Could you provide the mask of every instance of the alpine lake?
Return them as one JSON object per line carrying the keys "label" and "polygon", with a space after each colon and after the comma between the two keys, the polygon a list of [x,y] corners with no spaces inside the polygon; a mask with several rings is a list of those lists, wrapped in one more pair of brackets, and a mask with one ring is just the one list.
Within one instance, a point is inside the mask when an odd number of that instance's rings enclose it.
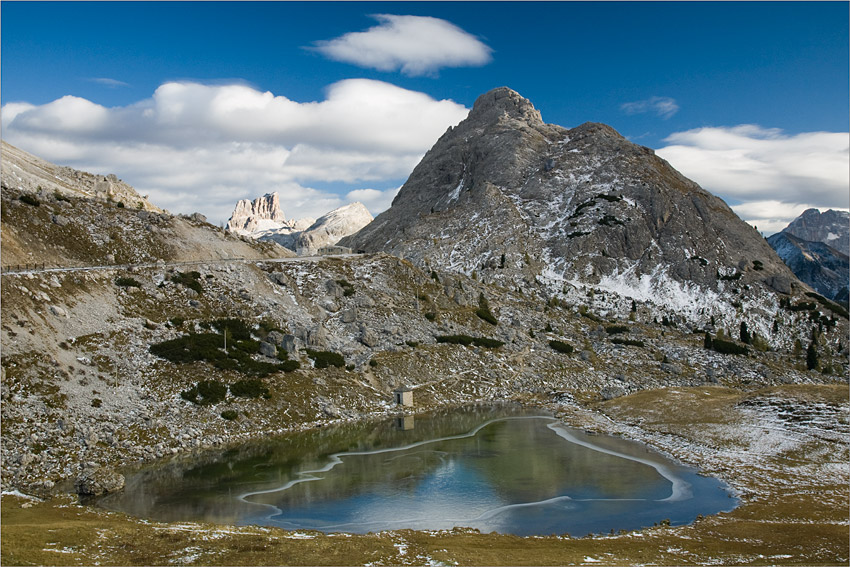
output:
{"label": "alpine lake", "polygon": [[725,483],[673,462],[641,444],[614,437],[589,434],[567,427],[551,416],[510,405],[471,407],[370,422],[347,423],[248,443],[237,448],[174,458],[127,474],[124,491],[97,499],[98,506],[157,521],[201,521],[221,524],[274,526],[289,530],[364,533],[398,529],[439,530],[462,527],[521,536],[567,534],[574,537],[647,527],[657,524],[686,525],[700,516],[733,510],[738,503]]}

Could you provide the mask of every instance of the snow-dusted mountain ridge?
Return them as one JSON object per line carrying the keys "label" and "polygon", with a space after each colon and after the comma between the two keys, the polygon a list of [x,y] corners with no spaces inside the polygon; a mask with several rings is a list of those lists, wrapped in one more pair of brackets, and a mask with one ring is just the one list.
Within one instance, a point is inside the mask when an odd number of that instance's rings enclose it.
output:
{"label": "snow-dusted mountain ridge", "polygon": [[341,244],[369,251],[381,250],[402,256],[419,265],[461,272],[513,288],[543,287],[549,294],[580,297],[584,288],[615,292],[618,296],[652,302],[698,323],[707,320],[709,314],[735,313],[734,305],[750,299],[765,309],[775,292],[788,293],[799,282],[755,229],[741,220],[724,202],[686,178],[648,148],[631,143],[609,126],[589,122],[571,129],[545,123],[530,101],[504,86],[481,95],[466,119],[443,135],[414,170],[389,209],[354,236],[342,240]]}

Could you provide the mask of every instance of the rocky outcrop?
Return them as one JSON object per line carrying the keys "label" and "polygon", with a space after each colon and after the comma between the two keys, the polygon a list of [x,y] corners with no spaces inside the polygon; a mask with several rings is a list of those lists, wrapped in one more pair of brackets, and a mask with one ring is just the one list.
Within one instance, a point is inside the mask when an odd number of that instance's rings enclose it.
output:
{"label": "rocky outcrop", "polygon": [[113,493],[123,489],[125,482],[124,476],[110,469],[100,467],[87,469],[77,478],[74,484],[75,491],[79,494],[85,496],[98,496],[109,493]]}
{"label": "rocky outcrop", "polygon": [[848,298],[848,281],[850,281],[850,262],[847,255],[824,243],[805,240],[797,237],[787,231],[782,231],[769,237],[767,241],[798,278],[826,297],[838,301],[846,302]]}
{"label": "rocky outcrop", "polygon": [[813,208],[805,211],[785,228],[782,232],[788,233],[800,239],[810,242],[821,242],[841,252],[846,256],[850,254],[850,213],[831,209],[823,213]]}
{"label": "rocky outcrop", "polygon": [[743,285],[797,280],[760,235],[722,201],[676,171],[650,149],[629,142],[609,126],[589,122],[572,129],[544,123],[532,103],[504,86],[480,96],[466,120],[447,131],[423,158],[388,209],[357,234],[339,244],[368,251],[385,251],[408,259],[421,266],[473,274],[483,280],[521,288],[542,284],[551,293],[587,286],[690,311],[713,309],[719,292]]}
{"label": "rocky outcrop", "polygon": [[321,217],[308,228],[300,233],[295,240],[296,251],[301,255],[309,255],[314,253],[322,247],[334,245],[342,238],[355,233],[370,223],[374,219],[367,209],[361,202],[355,202],[336,209]]}
{"label": "rocky outcrop", "polygon": [[246,199],[238,201],[226,227],[228,231],[235,232],[239,234],[248,235],[255,232],[285,228],[292,228],[287,222],[283,212],[280,208],[278,193],[274,192],[251,201]]}
{"label": "rocky outcrop", "polygon": [[259,240],[275,242],[302,255],[314,255],[320,248],[334,245],[342,238],[358,231],[372,221],[372,216],[362,203],[355,202],[336,209],[307,224],[305,219],[292,224],[291,228],[274,230],[254,233],[253,236]]}

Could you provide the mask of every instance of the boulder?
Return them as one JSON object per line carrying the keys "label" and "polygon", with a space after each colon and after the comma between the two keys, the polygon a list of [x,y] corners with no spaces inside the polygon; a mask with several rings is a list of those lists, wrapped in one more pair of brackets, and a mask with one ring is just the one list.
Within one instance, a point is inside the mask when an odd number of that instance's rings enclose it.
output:
{"label": "boulder", "polygon": [[262,341],[264,342],[260,342],[260,346],[259,350],[261,354],[267,357],[274,358],[277,356],[277,350],[276,346],[268,342]]}
{"label": "boulder", "polygon": [[76,480],[74,484],[74,489],[79,495],[90,496],[98,496],[103,494],[116,492],[120,490],[124,487],[125,480],[124,476],[110,469],[102,467],[86,469]]}

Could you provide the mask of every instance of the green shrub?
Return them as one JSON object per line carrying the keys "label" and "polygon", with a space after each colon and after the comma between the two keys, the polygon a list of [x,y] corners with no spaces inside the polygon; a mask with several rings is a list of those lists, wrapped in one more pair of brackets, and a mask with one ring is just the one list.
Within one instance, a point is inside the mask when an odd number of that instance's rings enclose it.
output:
{"label": "green shrub", "polygon": [[355,292],[353,285],[345,279],[340,279],[335,281],[343,288],[343,295],[346,297],[352,296]]}
{"label": "green shrub", "polygon": [[186,273],[178,272],[171,277],[170,281],[176,283],[193,290],[199,294],[203,294],[203,288],[199,280],[201,275],[197,272],[193,271],[194,272]]}
{"label": "green shrub", "polygon": [[811,311],[815,310],[817,304],[810,302],[802,302],[795,305],[791,304],[787,304],[787,309],[793,312],[807,311]]}
{"label": "green shrub", "polygon": [[223,318],[208,322],[209,326],[214,328],[223,333],[225,329],[228,331],[228,337],[235,341],[246,340],[251,340],[251,330],[245,322],[236,318]]}
{"label": "green shrub", "polygon": [[483,337],[478,337],[473,339],[473,345],[484,348],[498,348],[504,345],[505,343],[501,341],[494,339]]}
{"label": "green shrub", "polygon": [[284,372],[291,372],[300,369],[300,363],[295,360],[288,360],[278,366],[278,368]]}
{"label": "green shrub", "polygon": [[458,335],[442,335],[435,337],[438,343],[455,344],[459,344],[464,346],[468,346],[472,345],[485,348],[498,348],[504,345],[504,342],[484,337],[473,337],[463,334]]}
{"label": "green shrub", "polygon": [[102,406],[102,400],[98,398],[94,398],[91,402],[91,406],[95,408],[98,408]]}
{"label": "green shrub", "polygon": [[188,390],[181,392],[181,397],[198,405],[212,405],[220,402],[225,399],[227,392],[227,386],[216,380],[205,380],[200,382]]}
{"label": "green shrub", "polygon": [[58,201],[61,201],[70,202],[70,199],[57,190],[54,190],[53,195],[54,199]]}
{"label": "green shrub", "polygon": [[125,208],[125,205],[122,200],[117,203],[117,207],[120,208]]}
{"label": "green shrub", "polygon": [[742,277],[742,273],[736,271],[736,272],[730,275],[721,275],[718,271],[717,276],[718,280],[727,281],[734,281],[738,280]]}
{"label": "green shrub", "polygon": [[221,413],[220,415],[223,419],[228,420],[235,420],[238,416],[238,412],[234,410],[226,410],[222,412]]}
{"label": "green shrub", "polygon": [[850,314],[848,314],[848,310],[839,304],[829,300],[819,294],[811,292],[807,292],[806,295],[816,300],[824,306],[840,316],[846,319],[850,318]]}
{"label": "green shrub", "polygon": [[551,348],[557,352],[567,354],[571,354],[574,350],[573,346],[564,342],[557,340],[551,340],[547,342]]}
{"label": "green shrub", "polygon": [[487,322],[493,325],[497,325],[498,321],[496,317],[491,313],[488,302],[482,291],[479,295],[479,309],[475,313],[478,317]]}
{"label": "green shrub", "polygon": [[472,345],[474,338],[470,336],[461,334],[462,335],[445,335],[437,336],[435,340],[439,343],[460,344],[466,346]]}
{"label": "green shrub", "polygon": [[120,287],[132,287],[141,288],[142,284],[134,278],[130,277],[119,277],[115,279],[115,284]]}
{"label": "green shrub", "polygon": [[418,341],[414,341],[408,340],[409,341],[405,341],[405,344],[413,348],[414,348],[418,347],[420,343]]}
{"label": "green shrub", "polygon": [[307,349],[307,353],[310,358],[313,359],[315,368],[326,368],[330,366],[341,368],[345,366],[345,362],[343,356],[337,353],[326,351],[318,351]]}
{"label": "green shrub", "polygon": [[369,364],[370,367],[376,367],[380,364],[374,359],[370,359],[368,364]]}
{"label": "green shrub", "polygon": [[611,342],[615,344],[620,344],[632,346],[642,347],[646,346],[642,340],[626,339],[616,337],[611,339]]}
{"label": "green shrub", "polygon": [[432,322],[436,320],[436,313],[432,312],[428,312],[424,315],[427,320]]}
{"label": "green shrub", "polygon": [[629,327],[625,325],[610,325],[605,327],[605,330],[609,335],[614,334],[626,333],[629,332]]}
{"label": "green shrub", "polygon": [[741,354],[746,355],[748,354],[748,350],[746,346],[740,345],[734,342],[725,340],[720,338],[714,338],[712,342],[712,349],[719,353],[726,354]]}
{"label": "green shrub", "polygon": [[181,327],[185,321],[186,320],[182,317],[177,316],[179,317],[173,317],[169,319],[169,320],[174,327]]}
{"label": "green shrub", "polygon": [[29,205],[37,207],[40,206],[40,201],[36,198],[30,195],[26,194],[22,194],[18,199],[22,202]]}
{"label": "green shrub", "polygon": [[235,342],[234,347],[238,349],[247,354],[256,354],[260,352],[260,344],[258,341],[250,339],[245,340],[239,340]]}
{"label": "green shrub", "polygon": [[762,262],[758,260],[753,260],[753,269],[756,271],[761,271],[765,268]]}
{"label": "green shrub", "polygon": [[431,271],[430,276],[435,282],[439,283],[440,281],[439,277],[436,271],[432,270]]}
{"label": "green shrub", "polygon": [[603,320],[589,311],[587,305],[580,305],[578,309],[580,315],[590,320],[602,324]]}
{"label": "green shrub", "polygon": [[232,395],[236,397],[249,398],[258,398],[270,392],[268,389],[260,379],[243,379],[231,384],[229,389]]}

